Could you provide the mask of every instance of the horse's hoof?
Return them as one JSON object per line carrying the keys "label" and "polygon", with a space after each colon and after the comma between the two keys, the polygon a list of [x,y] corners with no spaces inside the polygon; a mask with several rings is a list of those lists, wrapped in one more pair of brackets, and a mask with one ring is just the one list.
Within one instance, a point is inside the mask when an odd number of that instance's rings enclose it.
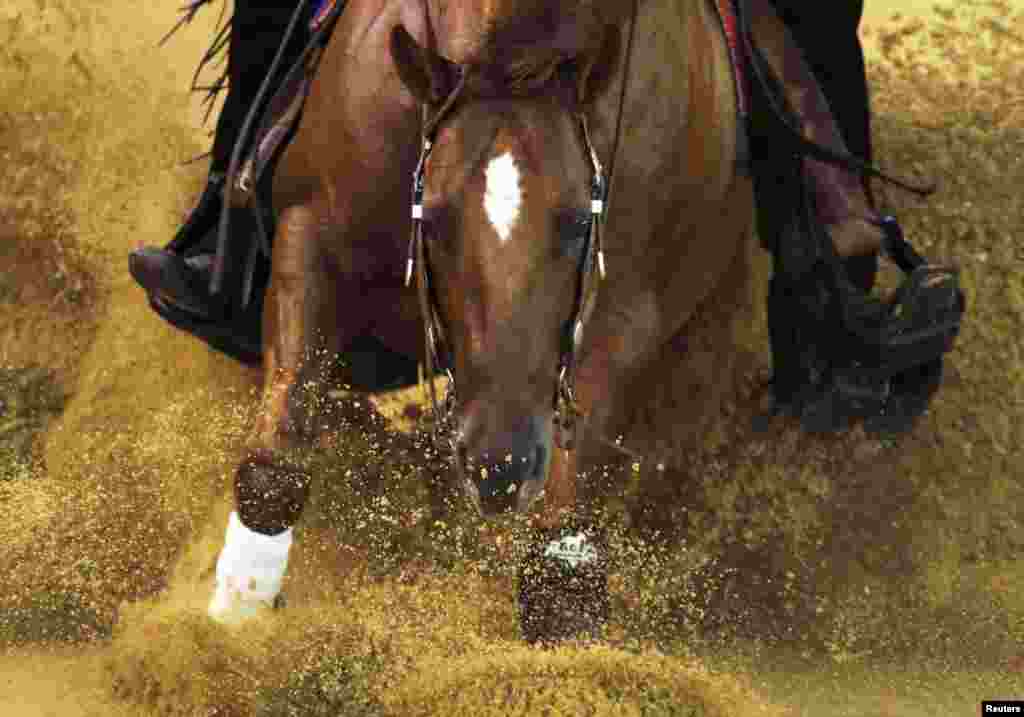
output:
{"label": "horse's hoof", "polygon": [[608,545],[599,530],[567,527],[558,530],[542,532],[531,544],[520,565],[519,578],[519,615],[522,634],[528,644],[552,644],[568,640],[596,641],[602,638],[610,607],[607,582],[608,564]]}

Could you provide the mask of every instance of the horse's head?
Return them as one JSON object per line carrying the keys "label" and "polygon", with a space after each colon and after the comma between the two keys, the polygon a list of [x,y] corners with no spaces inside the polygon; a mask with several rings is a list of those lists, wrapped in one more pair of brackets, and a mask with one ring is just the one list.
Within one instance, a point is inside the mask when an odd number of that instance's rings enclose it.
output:
{"label": "horse's head", "polygon": [[[422,227],[431,285],[451,353],[458,386],[456,450],[474,498],[485,515],[526,510],[545,486],[553,449],[553,401],[566,334],[575,314],[591,217],[591,191],[595,170],[580,128],[580,85],[596,78],[592,63],[569,62],[519,74],[511,91],[509,77],[498,69],[470,68],[460,98],[442,115],[425,168]],[[392,48],[400,75],[415,97],[435,114],[457,82],[455,68],[414,42],[400,27],[394,34]]]}

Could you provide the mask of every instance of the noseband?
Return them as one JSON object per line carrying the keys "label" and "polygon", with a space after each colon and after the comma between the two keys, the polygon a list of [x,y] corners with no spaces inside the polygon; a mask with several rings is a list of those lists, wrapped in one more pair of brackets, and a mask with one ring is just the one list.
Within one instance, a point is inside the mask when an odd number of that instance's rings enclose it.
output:
{"label": "noseband", "polygon": [[[413,177],[412,230],[408,251],[405,284],[409,287],[415,270],[417,281],[418,295],[425,328],[426,377],[434,415],[434,439],[436,447],[440,448],[442,432],[447,435],[449,448],[456,449],[450,423],[456,404],[456,386],[450,343],[446,341],[444,327],[438,309],[437,297],[432,284],[429,258],[423,236],[423,205],[425,166],[434,144],[437,128],[449,113],[465,86],[466,70],[461,67],[459,81],[432,119],[425,105],[420,156]],[[591,208],[585,249],[578,265],[573,311],[562,332],[562,344],[553,396],[555,439],[558,446],[566,450],[573,449],[576,429],[576,419],[580,416],[574,390],[576,352],[581,341],[584,323],[593,309],[598,281],[605,277],[605,262],[601,238],[601,227],[608,194],[608,183],[603,167],[592,144],[586,116],[578,109],[576,116],[584,149],[592,165]],[[443,365],[449,381],[443,403],[439,402],[433,380],[435,370]],[[445,362],[440,362],[443,351]]]}

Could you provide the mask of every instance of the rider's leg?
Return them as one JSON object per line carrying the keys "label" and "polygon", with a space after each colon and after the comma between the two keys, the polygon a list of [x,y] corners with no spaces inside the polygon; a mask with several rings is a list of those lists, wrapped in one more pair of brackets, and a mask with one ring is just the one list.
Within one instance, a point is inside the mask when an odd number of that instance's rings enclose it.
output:
{"label": "rider's leg", "polygon": [[772,0],[773,6],[803,54],[804,59],[814,74],[827,101],[847,147],[851,153],[869,162],[873,159],[870,129],[870,102],[863,52],[858,33],[863,11],[863,0],[849,0],[845,2],[823,3],[810,0]]}
{"label": "rider's leg", "polygon": [[[856,36],[857,7],[847,7],[849,18],[816,11],[814,3],[778,0],[779,9],[787,14],[791,24],[804,39],[806,46],[817,50],[818,74],[830,77],[826,82],[844,115],[847,131],[843,133],[832,107],[794,36],[769,5],[769,0],[751,0],[751,21],[757,43],[782,85],[788,101],[800,119],[805,137],[832,149],[870,155],[869,123],[866,115],[867,93],[862,74],[862,56]],[[854,264],[859,261],[866,265],[856,282],[868,289],[873,281],[875,259],[883,241],[883,232],[876,223],[882,218],[875,209],[865,180],[854,173],[811,159],[804,159],[804,170],[812,188],[820,219],[829,230],[839,254]],[[827,39],[848,47],[849,52],[830,54],[820,45]],[[830,76],[829,56],[837,70],[837,75]],[[856,61],[850,65],[848,57],[852,52]],[[827,4],[830,11],[840,10],[832,4]],[[843,97],[843,92],[853,92],[848,99]]]}
{"label": "rider's leg", "polygon": [[[942,357],[955,336],[964,306],[955,271],[933,265],[934,274],[911,274],[893,299],[900,302],[888,307],[876,299],[850,296],[847,286],[837,285],[829,267],[811,266],[815,257],[791,245],[782,274],[773,278],[769,296],[769,324],[772,337],[774,410],[795,411],[804,426],[816,432],[835,432],[864,417],[867,430],[893,434],[908,430],[926,409],[942,378]],[[794,168],[802,172],[818,219],[831,238],[838,254],[846,259],[847,277],[869,290],[872,284],[851,272],[851,263],[863,257],[873,263],[883,244],[895,251],[892,257],[905,273],[921,260],[907,253],[897,222],[878,214],[858,173],[844,170],[806,157]],[[749,0],[755,40],[772,70],[804,137],[841,154],[846,147],[831,109],[805,58],[768,0]],[[771,196],[775,179],[778,187],[791,181],[792,156],[785,147],[773,149],[767,133],[755,136],[765,160],[759,167],[760,190]],[[792,199],[784,189],[758,209],[766,246],[773,247],[790,232],[786,210],[774,210]],[[883,330],[871,335],[879,318],[884,320]],[[839,3],[821,4],[837,10]]]}
{"label": "rider's leg", "polygon": [[[826,99],[848,149],[852,154],[869,162],[873,161],[870,102],[863,51],[858,32],[863,12],[863,0],[827,3],[810,0],[772,0],[773,5],[803,53],[805,60],[813,72]],[[874,282],[878,267],[877,253],[848,257],[846,263],[850,280],[868,291]],[[869,201],[875,205],[869,178],[861,179]]]}
{"label": "rider's leg", "polygon": [[[229,90],[216,127],[208,182],[197,205],[175,237],[164,249],[150,247],[134,251],[130,257],[130,268],[133,276],[148,292],[159,296],[160,301],[201,318],[216,318],[224,314],[225,303],[230,304],[235,296],[211,297],[208,287],[212,256],[216,243],[216,229],[222,206],[222,194],[224,179],[240,129],[276,54],[288,24],[298,4],[298,0],[236,0],[228,49],[228,68]],[[307,40],[306,23],[300,21],[298,32],[287,50],[283,65],[288,68]],[[249,241],[250,237],[236,237],[240,241]]]}

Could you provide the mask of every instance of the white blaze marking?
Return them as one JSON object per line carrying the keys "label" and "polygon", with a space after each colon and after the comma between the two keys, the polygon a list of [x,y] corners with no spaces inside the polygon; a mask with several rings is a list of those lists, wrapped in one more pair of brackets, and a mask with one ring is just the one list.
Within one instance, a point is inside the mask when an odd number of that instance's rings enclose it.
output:
{"label": "white blaze marking", "polygon": [[507,152],[491,161],[486,169],[486,191],[484,199],[484,205],[488,218],[502,241],[506,241],[518,218],[522,197],[522,193],[519,184],[520,174],[512,155]]}

